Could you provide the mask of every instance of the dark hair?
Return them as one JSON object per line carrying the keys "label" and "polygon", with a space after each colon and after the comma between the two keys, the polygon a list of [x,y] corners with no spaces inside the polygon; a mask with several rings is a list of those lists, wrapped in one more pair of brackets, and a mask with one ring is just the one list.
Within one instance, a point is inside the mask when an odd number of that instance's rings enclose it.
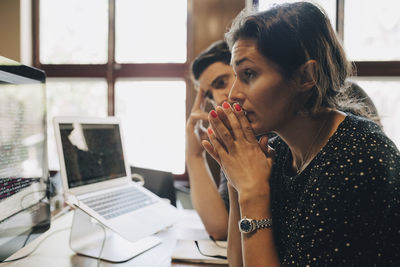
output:
{"label": "dark hair", "polygon": [[345,80],[351,74],[352,66],[346,58],[344,51],[334,31],[328,18],[322,9],[308,2],[296,2],[296,3],[277,5],[266,11],[246,14],[243,10],[238,16],[225,36],[230,49],[238,39],[256,40],[257,48],[262,55],[276,64],[284,77],[289,78],[303,64],[312,58],[318,62],[318,67],[315,85],[307,101],[304,105],[304,109],[312,114],[322,107],[330,107],[335,108],[340,106],[338,95],[345,86]]}
{"label": "dark hair", "polygon": [[198,80],[201,75],[206,68],[212,64],[216,62],[221,62],[227,65],[230,65],[231,53],[227,44],[225,41],[220,40],[213,43],[205,50],[200,53],[192,63],[191,68],[192,73],[195,80]]}

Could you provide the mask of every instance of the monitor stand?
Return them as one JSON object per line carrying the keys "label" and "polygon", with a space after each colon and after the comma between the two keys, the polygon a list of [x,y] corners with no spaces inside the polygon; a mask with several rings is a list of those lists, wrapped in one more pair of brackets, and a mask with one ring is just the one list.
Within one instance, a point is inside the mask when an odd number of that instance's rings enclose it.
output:
{"label": "monitor stand", "polygon": [[[125,239],[101,223],[78,208],[75,208],[70,237],[70,246],[73,251],[79,254],[112,262],[124,262],[161,243],[161,239],[154,236],[147,237],[135,242],[131,242]],[[102,248],[104,240],[104,247]]]}

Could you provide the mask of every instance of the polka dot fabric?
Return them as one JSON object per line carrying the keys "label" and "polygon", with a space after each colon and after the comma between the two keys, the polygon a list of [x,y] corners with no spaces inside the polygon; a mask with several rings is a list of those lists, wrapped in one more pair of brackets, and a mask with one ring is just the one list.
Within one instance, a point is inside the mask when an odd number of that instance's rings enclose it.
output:
{"label": "polka dot fabric", "polygon": [[400,266],[400,154],[394,143],[384,135],[378,126],[368,120],[348,114],[333,136],[302,173],[292,177],[288,171],[292,160],[289,148],[279,137],[271,140],[271,146],[276,149],[277,155],[270,181],[271,185],[271,207],[274,223],[273,228],[276,246],[283,266]]}

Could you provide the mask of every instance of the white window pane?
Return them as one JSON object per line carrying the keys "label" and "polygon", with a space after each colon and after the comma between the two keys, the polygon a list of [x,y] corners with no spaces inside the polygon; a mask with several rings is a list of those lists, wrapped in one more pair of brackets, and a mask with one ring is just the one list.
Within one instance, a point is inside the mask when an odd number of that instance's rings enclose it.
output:
{"label": "white window pane", "polygon": [[399,14],[400,6],[400,1],[396,0],[387,0],[383,2],[379,2],[374,0],[350,0],[345,2],[344,33],[344,42],[345,48],[350,60],[359,61],[367,61],[400,60],[400,18]]}
{"label": "white window pane", "polygon": [[[336,0],[313,0],[315,1],[310,0],[305,2],[310,2],[315,4],[323,8],[326,12],[331,22],[333,29],[336,29]],[[271,7],[272,5],[277,4],[299,2],[299,0],[259,0],[259,10],[265,10]]]}
{"label": "white window pane", "polygon": [[49,166],[49,170],[59,170],[59,165],[56,147],[52,120],[54,116],[86,116],[103,117],[107,116],[107,82],[103,79],[95,79],[89,78],[85,79],[59,78],[48,78],[46,83],[47,93],[47,111],[48,133],[48,144]]}
{"label": "white window pane", "polygon": [[399,121],[400,115],[400,78],[356,77],[351,78],[359,85],[363,88],[373,101],[376,107],[381,118],[385,133],[393,140],[399,149],[400,147],[400,125]]}
{"label": "white window pane", "polygon": [[180,80],[153,80],[149,81],[128,79],[121,79],[116,82],[115,90],[116,106],[116,116],[121,118],[124,137],[128,160],[131,165],[139,167],[169,171],[179,175],[185,172],[185,121],[186,99],[186,85],[184,81]]}
{"label": "white window pane", "polygon": [[108,28],[108,0],[40,0],[40,59],[41,63],[50,64],[100,64],[107,62]]}
{"label": "white window pane", "polygon": [[137,0],[116,0],[116,61],[120,63],[182,63],[186,62],[187,30],[187,0],[176,0],[172,1],[158,0],[147,1]]}

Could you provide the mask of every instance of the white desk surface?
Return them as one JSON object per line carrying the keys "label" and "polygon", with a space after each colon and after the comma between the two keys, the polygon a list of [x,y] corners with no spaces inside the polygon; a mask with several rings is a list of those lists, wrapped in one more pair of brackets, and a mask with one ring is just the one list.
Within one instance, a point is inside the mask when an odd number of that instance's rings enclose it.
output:
{"label": "white desk surface", "polygon": [[[21,257],[31,251],[40,241],[48,236],[48,238],[42,242],[36,251],[28,257],[15,262],[5,263],[0,263],[0,267],[5,266],[9,267],[13,266],[24,267],[43,267],[52,266],[56,267],[83,266],[85,267],[98,266],[98,263],[96,259],[78,255],[71,250],[69,246],[70,227],[72,222],[73,212],[68,213],[51,222],[51,228],[45,233],[9,258],[9,259]],[[223,266],[221,265],[199,264],[193,264],[177,262],[171,262],[171,255],[175,247],[176,239],[207,239],[208,236],[198,215],[194,210],[180,210],[181,214],[181,219],[178,223],[171,227],[156,234],[163,239],[162,243],[124,263],[115,264],[103,261],[99,261],[99,266],[130,266],[151,267],[181,266]],[[55,233],[54,232],[65,228],[65,230]]]}

